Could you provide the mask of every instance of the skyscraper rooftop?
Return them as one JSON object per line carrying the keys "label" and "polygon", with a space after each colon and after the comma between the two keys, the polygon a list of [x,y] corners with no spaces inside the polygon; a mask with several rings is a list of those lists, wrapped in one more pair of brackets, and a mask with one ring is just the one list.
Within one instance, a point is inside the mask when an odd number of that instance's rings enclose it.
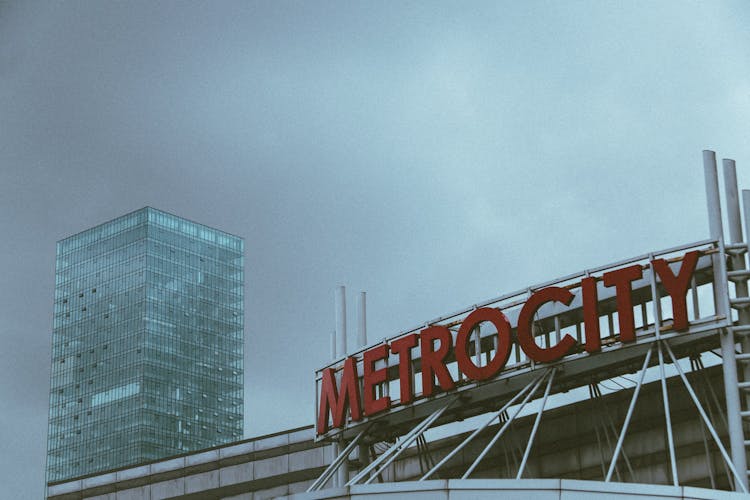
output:
{"label": "skyscraper rooftop", "polygon": [[244,243],[241,238],[149,207],[144,208],[66,238],[57,243],[48,447],[48,481],[56,481],[225,443],[243,437],[243,329]]}

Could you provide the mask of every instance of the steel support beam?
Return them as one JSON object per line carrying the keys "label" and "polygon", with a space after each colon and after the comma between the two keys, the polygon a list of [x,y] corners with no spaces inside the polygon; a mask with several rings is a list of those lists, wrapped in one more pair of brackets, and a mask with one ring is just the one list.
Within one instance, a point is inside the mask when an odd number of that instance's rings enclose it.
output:
{"label": "steel support beam", "polygon": [[519,406],[512,415],[510,415],[506,423],[502,426],[467,470],[461,478],[462,479],[468,478],[475,469],[490,450],[505,432],[509,427],[517,415],[519,414],[536,392],[542,381],[544,376],[551,373],[553,369],[547,371],[527,394]]}
{"label": "steel support beam", "polygon": [[361,470],[358,474],[344,485],[349,486],[356,484],[373,471],[375,471],[365,483],[368,484],[394,460],[415,440],[427,430],[444,412],[444,411],[458,399],[456,396],[448,400],[446,404],[434,412],[416,426],[408,433],[404,437],[401,443],[397,442],[366,467]]}
{"label": "steel support beam", "polygon": [[[735,244],[742,244],[742,221],[737,181],[735,160],[723,159],[724,182],[727,211],[727,219],[730,243]],[[735,297],[748,297],[747,277],[733,280],[735,284]],[[742,253],[730,256],[733,271],[746,270],[745,257]],[[750,324],[750,308],[738,308],[738,315],[739,324],[745,325]],[[744,337],[741,342],[743,353],[750,353],[750,338]],[[743,371],[743,377],[745,381],[750,381],[750,363],[745,363]]]}
{"label": "steel support beam", "polygon": [[706,426],[711,434],[725,461],[730,468],[740,488],[737,489],[748,494],[748,488],[744,483],[743,478],[748,478],[745,470],[741,476],[730,458],[710,420],[709,420],[692,387],[678,363],[676,358],[668,344],[665,341],[664,345],[678,373],[690,396]]}
{"label": "steel support beam", "polygon": [[[714,279],[714,293],[717,315],[724,315],[731,325],[728,291],[726,279],[724,243],[717,170],[715,153],[704,149],[703,158],[710,236],[718,241],[720,252],[713,257]],[[733,467],[737,470],[747,471],[747,465],[742,422],[735,351],[735,343],[732,328],[724,328],[720,335],[725,394],[727,410],[727,419]],[[747,491],[747,472],[736,478],[735,489]]]}
{"label": "steel support beam", "polygon": [[343,451],[336,456],[332,462],[321,475],[307,490],[309,492],[321,489],[330,478],[336,473],[338,469],[346,460],[356,446],[369,429],[369,426],[362,430],[349,444]]}
{"label": "steel support beam", "polygon": [[529,436],[527,445],[517,474],[515,479],[520,479],[524,470],[531,451],[538,428],[553,382],[556,369],[554,367],[550,374],[543,398],[530,434]]}
{"label": "steel support beam", "polygon": [[529,390],[536,390],[543,379],[547,372],[546,372],[530,382],[500,409],[492,413],[485,423],[476,429],[463,441],[431,469],[418,480],[423,481],[427,479],[439,469],[443,465],[462,449],[487,427],[489,426],[494,419],[499,417],[504,412],[519,398]]}
{"label": "steel support beam", "polygon": [[661,341],[657,341],[656,346],[659,364],[660,378],[662,392],[662,396],[665,414],[665,420],[667,433],[671,472],[673,484],[675,486],[679,486],[679,482],[678,478],[674,440],[671,422],[671,418],[664,365],[663,355],[661,345]]}
{"label": "steel support beam", "polygon": [[605,482],[609,482],[615,469],[618,458],[631,420],[633,415],[635,406],[642,386],[645,374],[649,364],[653,349],[650,347],[646,354],[645,359],[636,384],[621,432],[618,439],[610,466],[605,479]]}

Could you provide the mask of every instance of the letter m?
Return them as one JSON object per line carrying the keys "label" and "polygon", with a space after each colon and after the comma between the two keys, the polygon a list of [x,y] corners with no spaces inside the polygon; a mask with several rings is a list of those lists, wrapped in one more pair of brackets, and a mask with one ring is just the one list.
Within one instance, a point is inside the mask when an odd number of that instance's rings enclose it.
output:
{"label": "letter m", "polygon": [[358,421],[362,417],[356,361],[352,356],[345,360],[341,381],[340,391],[337,387],[334,368],[328,368],[323,371],[317,429],[317,434],[325,434],[328,430],[328,415],[332,413],[332,427],[336,428],[342,426],[345,420],[346,408],[350,409],[352,421]]}

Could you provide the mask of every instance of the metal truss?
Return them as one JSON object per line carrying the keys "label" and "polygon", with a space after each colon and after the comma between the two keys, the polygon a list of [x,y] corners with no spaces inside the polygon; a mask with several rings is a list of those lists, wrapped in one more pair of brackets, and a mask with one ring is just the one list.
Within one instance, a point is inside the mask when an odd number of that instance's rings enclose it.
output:
{"label": "metal truss", "polygon": [[311,484],[307,491],[315,491],[319,490],[332,478],[339,468],[349,456],[359,443],[361,439],[365,436],[370,426],[364,429],[348,444],[342,452],[338,454],[317,480]]}
{"label": "metal truss", "polygon": [[394,444],[369,465],[363,468],[360,472],[347,482],[345,486],[349,486],[357,484],[369,475],[363,484],[369,484],[405,450],[427,430],[459,397],[455,396],[448,399],[446,404],[434,412],[408,433],[399,441]]}
{"label": "metal truss", "polygon": [[[486,428],[491,424],[493,420],[499,416],[515,403],[522,395],[526,394],[522,406],[526,404],[543,380],[551,370],[548,370],[530,382],[500,409],[492,413],[485,423],[472,432],[471,434],[431,469],[418,480],[423,481],[427,479],[461,450]],[[514,418],[520,410],[518,410],[504,424],[496,437],[497,438],[507,429]],[[477,460],[481,460],[486,452],[486,448],[483,453]],[[474,467],[470,467],[469,473]],[[498,439],[494,439],[493,443]]]}

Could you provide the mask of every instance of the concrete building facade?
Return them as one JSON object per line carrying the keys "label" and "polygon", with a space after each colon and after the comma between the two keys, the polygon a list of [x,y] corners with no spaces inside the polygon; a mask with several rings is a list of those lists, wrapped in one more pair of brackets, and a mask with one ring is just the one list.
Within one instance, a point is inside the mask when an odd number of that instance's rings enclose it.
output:
{"label": "concrete building facade", "polygon": [[[547,479],[513,479],[523,446],[534,422],[534,414],[516,420],[512,435],[497,444],[469,481],[452,479],[472,461],[478,451],[490,440],[500,424],[487,428],[476,442],[454,458],[436,480],[416,481],[429,465],[442,458],[467,436],[466,431],[431,441],[428,452],[412,446],[372,484],[305,492],[333,459],[330,445],[314,441],[314,430],[312,426],[241,441],[211,449],[49,485],[49,500],[117,500],[164,499],[251,500],[286,498],[290,500],[343,499],[447,498],[518,498],[522,496],[541,499],[582,498],[662,498],[727,499],[748,497],[726,491],[731,480],[717,449],[710,441],[696,416],[696,411],[685,398],[675,400],[674,428],[682,486],[668,486],[669,471],[664,459],[665,436],[660,409],[660,384],[656,381],[643,386],[640,405],[632,423],[632,431],[625,443],[625,456],[612,482],[603,482],[606,466],[614,445],[610,419],[617,421],[626,413],[632,389],[604,395],[597,401],[585,400],[550,410],[544,415],[545,429],[532,453],[527,476]],[[718,365],[690,376],[703,401],[715,411],[725,411],[719,395],[713,405],[709,388],[722,382]],[[351,477],[363,466],[360,461],[354,460],[349,463]],[[675,376],[669,380],[669,391],[680,391],[680,383]],[[382,451],[385,444],[373,443],[373,452]],[[726,426],[719,433],[726,440]]]}

